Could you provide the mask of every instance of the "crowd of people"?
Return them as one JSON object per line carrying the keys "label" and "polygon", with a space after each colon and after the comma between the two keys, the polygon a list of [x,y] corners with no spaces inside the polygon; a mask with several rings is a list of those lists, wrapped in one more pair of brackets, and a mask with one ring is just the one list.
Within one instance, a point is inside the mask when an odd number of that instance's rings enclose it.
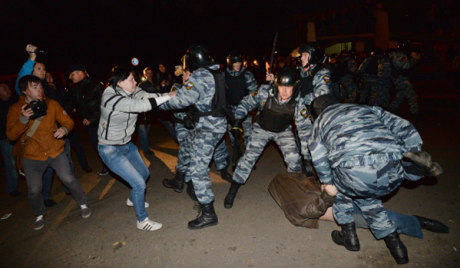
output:
{"label": "crowd of people", "polygon": [[[131,137],[137,129],[140,139],[140,148],[146,156],[153,154],[148,143],[148,134],[153,118],[157,117],[179,146],[175,177],[162,181],[165,187],[181,193],[187,183],[187,194],[198,203],[201,214],[187,224],[193,230],[215,225],[219,222],[214,207],[215,199],[209,174],[209,165],[213,159],[223,179],[231,183],[224,201],[224,207],[231,210],[240,187],[246,183],[267,143],[272,139],[279,148],[287,165],[287,172],[319,180],[322,184],[317,190],[321,200],[328,200],[327,206],[314,202],[307,205],[314,212],[305,216],[314,219],[336,220],[342,229],[332,233],[332,241],[352,251],[361,249],[355,226],[370,229],[377,239],[383,239],[398,264],[408,263],[407,250],[399,237],[400,233],[422,238],[421,229],[442,233],[449,232],[449,228],[438,221],[418,216],[409,216],[387,211],[379,198],[397,189],[404,179],[417,180],[426,175],[435,176],[443,171],[422,148],[422,139],[413,125],[408,121],[392,114],[404,98],[408,98],[411,111],[417,120],[417,99],[406,73],[420,57],[416,52],[410,53],[410,43],[401,43],[398,49],[383,53],[378,47],[359,65],[351,52],[343,51],[340,56],[325,56],[324,49],[316,43],[306,43],[291,52],[291,61],[278,65],[273,72],[268,71],[260,86],[254,74],[244,64],[244,55],[237,51],[230,52],[223,70],[205,45],[191,45],[181,60],[183,65],[174,74],[182,79],[178,84],[161,62],[157,75],[149,66],[142,71],[146,80],[137,86],[134,72],[127,67],[117,66],[113,68],[107,85],[90,78],[82,64],[73,64],[66,70],[72,83],[68,90],[59,90],[47,79],[45,65],[36,60],[36,47],[30,44],[26,48],[29,58],[19,73],[15,91],[10,91],[6,85],[0,84],[1,102],[1,146],[7,172],[7,192],[12,196],[18,195],[18,169],[23,172],[27,183],[29,200],[36,217],[33,227],[37,231],[45,226],[46,207],[56,203],[50,198],[53,170],[65,186],[65,192],[74,197],[81,209],[82,217],[88,218],[92,212],[82,188],[75,175],[70,148],[75,150],[83,171],[92,172],[87,162],[69,114],[75,113],[88,132],[93,148],[101,160],[101,177],[112,171],[133,188],[125,204],[134,207],[137,229],[149,231],[159,230],[163,225],[149,218],[146,211],[145,190],[150,173]],[[393,84],[396,90],[396,99],[390,103],[388,91]],[[229,135],[234,156],[230,157],[224,136]],[[232,175],[227,171],[231,163],[235,169]],[[238,142],[242,132],[244,143]],[[356,215],[362,218],[356,225]]]}

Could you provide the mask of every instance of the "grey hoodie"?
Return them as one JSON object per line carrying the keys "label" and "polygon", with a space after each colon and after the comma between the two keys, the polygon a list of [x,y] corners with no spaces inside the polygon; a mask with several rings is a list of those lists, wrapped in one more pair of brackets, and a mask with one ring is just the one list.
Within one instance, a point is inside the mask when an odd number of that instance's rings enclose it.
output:
{"label": "grey hoodie", "polygon": [[[149,93],[136,86],[136,92],[129,94],[119,87],[113,88],[108,86],[103,93],[101,104],[101,117],[99,122],[98,135],[100,144],[113,145],[123,145],[129,142],[134,131],[138,114],[144,112],[148,111],[169,100],[168,92],[163,94]],[[149,101],[152,97],[156,100],[153,102]]]}

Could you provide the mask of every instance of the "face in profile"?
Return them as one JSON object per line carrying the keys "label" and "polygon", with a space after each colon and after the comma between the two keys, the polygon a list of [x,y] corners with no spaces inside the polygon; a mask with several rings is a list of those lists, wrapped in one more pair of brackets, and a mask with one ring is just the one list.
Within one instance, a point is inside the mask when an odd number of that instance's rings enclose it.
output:
{"label": "face in profile", "polygon": [[189,78],[191,74],[192,73],[188,70],[186,70],[183,75],[182,80],[183,78],[183,81],[184,85],[186,81],[188,81]]}
{"label": "face in profile", "polygon": [[83,71],[77,70],[70,73],[69,78],[73,83],[77,83],[81,81],[86,75]]}
{"label": "face in profile", "polygon": [[307,66],[308,62],[309,64],[309,60],[310,54],[307,52],[303,52],[301,55],[301,60],[302,66]]}

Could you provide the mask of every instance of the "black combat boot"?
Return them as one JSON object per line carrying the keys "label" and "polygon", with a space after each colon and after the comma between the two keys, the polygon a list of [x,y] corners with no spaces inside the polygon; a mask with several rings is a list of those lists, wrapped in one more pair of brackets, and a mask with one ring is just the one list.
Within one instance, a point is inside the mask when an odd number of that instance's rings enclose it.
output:
{"label": "black combat boot", "polygon": [[436,220],[426,218],[419,216],[414,215],[420,223],[422,229],[437,233],[449,233],[449,227],[440,222]]}
{"label": "black combat boot", "polygon": [[354,223],[350,223],[342,225],[341,226],[342,230],[340,231],[335,230],[331,234],[332,239],[336,244],[345,246],[346,249],[350,251],[358,251],[360,250],[360,246],[358,236],[357,238],[355,223],[353,222]]}
{"label": "black combat boot", "polygon": [[231,185],[231,186],[228,193],[225,198],[224,203],[225,208],[229,209],[232,208],[233,204],[235,198],[239,188],[242,184],[232,180]]}
{"label": "black combat boot", "polygon": [[187,193],[192,200],[194,201],[198,201],[195,193],[193,183],[191,179],[188,183],[187,181]]}
{"label": "black combat boot", "polygon": [[182,192],[184,187],[184,183],[185,173],[177,172],[174,178],[172,179],[164,179],[162,183],[165,187],[169,188],[173,188],[175,192],[180,193]]}
{"label": "black combat boot", "polygon": [[384,238],[383,238],[393,258],[396,260],[397,264],[404,264],[409,262],[408,256],[407,249],[400,239],[399,234],[395,231]]}
{"label": "black combat boot", "polygon": [[232,181],[232,176],[229,174],[227,169],[228,167],[223,168],[225,169],[218,170],[221,174],[221,178],[225,180],[226,181],[231,183]]}
{"label": "black combat boot", "polygon": [[201,214],[201,216],[200,216],[194,220],[189,222],[188,224],[188,228],[191,229],[200,229],[211,226],[216,225],[217,225],[218,221],[218,219],[213,206],[213,202],[212,202],[208,204],[200,204]]}

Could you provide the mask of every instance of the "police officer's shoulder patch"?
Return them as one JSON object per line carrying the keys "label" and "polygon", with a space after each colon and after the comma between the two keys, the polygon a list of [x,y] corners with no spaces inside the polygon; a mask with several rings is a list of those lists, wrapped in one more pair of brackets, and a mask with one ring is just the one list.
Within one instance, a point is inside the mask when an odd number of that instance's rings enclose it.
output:
{"label": "police officer's shoulder patch", "polygon": [[188,82],[186,85],[187,90],[191,90],[189,89],[193,88],[194,84],[192,82]]}
{"label": "police officer's shoulder patch", "polygon": [[330,82],[330,76],[326,75],[324,75],[323,78],[325,82]]}
{"label": "police officer's shoulder patch", "polygon": [[258,90],[256,90],[250,94],[252,95],[250,96],[255,96],[258,92]]}
{"label": "police officer's shoulder patch", "polygon": [[302,117],[305,118],[309,117],[308,116],[308,111],[306,109],[302,109],[300,112]]}

